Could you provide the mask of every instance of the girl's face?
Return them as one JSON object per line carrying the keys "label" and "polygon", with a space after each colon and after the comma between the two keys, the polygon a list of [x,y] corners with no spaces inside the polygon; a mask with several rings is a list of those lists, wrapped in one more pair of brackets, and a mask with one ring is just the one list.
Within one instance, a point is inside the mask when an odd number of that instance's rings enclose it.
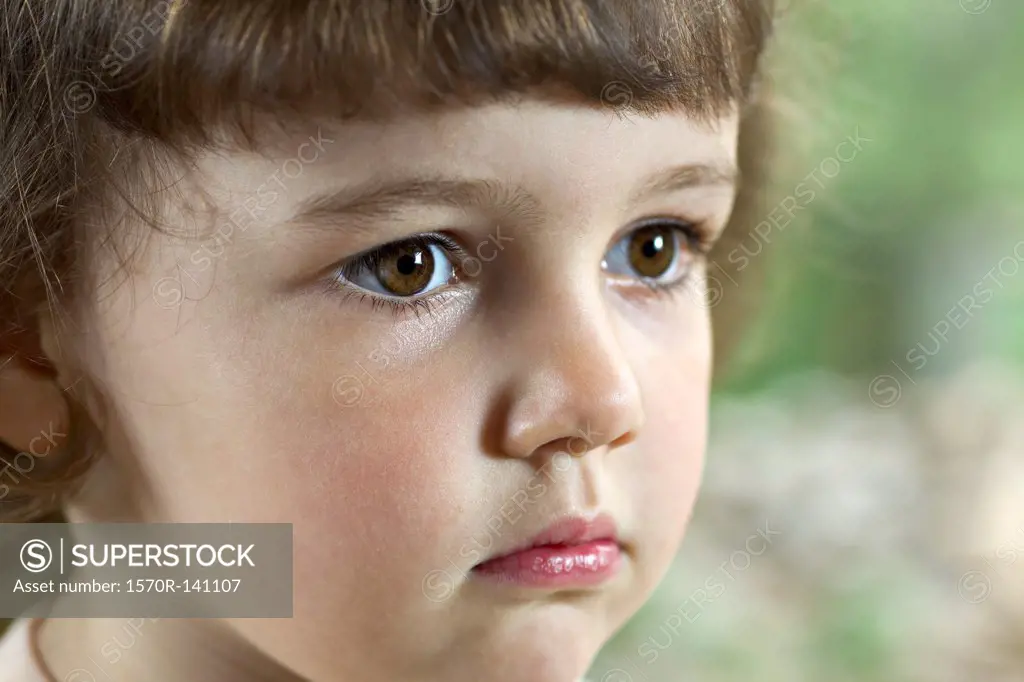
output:
{"label": "girl's face", "polygon": [[[703,298],[699,230],[716,237],[730,214],[738,123],[734,117],[703,128],[680,113],[652,117],[527,101],[400,119],[387,124],[324,125],[287,139],[274,154],[209,154],[165,192],[164,231],[147,230],[146,247],[132,256],[130,278],[109,277],[122,261],[110,246],[97,244],[90,255],[97,293],[82,312],[88,324],[82,362],[107,393],[107,453],[77,503],[81,518],[187,522],[290,522],[294,524],[294,620],[234,621],[234,631],[299,674],[314,679],[407,680],[570,680],[583,673],[604,641],[639,608],[668,567],[684,532],[701,476],[711,360],[709,317]],[[518,554],[520,571],[490,560],[528,546],[558,521],[604,517],[603,542]],[[398,241],[397,247],[361,259],[369,250]]]}

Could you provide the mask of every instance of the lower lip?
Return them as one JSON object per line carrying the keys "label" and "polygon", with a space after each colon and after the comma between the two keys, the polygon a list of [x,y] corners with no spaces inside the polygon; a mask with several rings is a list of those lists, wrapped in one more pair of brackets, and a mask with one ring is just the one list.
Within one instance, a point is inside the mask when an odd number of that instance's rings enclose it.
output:
{"label": "lower lip", "polygon": [[622,559],[620,547],[612,540],[599,540],[573,545],[552,545],[536,547],[492,560],[478,566],[473,570],[477,574],[486,578],[527,587],[548,588],[567,588],[597,586],[609,580],[620,568]]}

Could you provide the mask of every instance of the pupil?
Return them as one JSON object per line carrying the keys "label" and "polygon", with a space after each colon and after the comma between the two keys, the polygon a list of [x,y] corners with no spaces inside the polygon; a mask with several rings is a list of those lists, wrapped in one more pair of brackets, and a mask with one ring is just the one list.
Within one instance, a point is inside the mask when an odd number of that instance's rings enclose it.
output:
{"label": "pupil", "polygon": [[642,249],[643,255],[648,258],[654,258],[663,249],[663,239],[660,235],[651,238],[644,242]]}
{"label": "pupil", "polygon": [[399,257],[396,265],[399,272],[403,275],[410,275],[414,273],[419,263],[418,255],[403,254],[403,255]]}

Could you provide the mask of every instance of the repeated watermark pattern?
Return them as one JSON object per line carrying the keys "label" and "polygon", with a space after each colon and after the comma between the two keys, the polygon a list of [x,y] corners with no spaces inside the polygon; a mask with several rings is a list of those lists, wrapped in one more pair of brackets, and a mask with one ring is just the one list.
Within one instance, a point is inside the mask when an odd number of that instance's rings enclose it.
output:
{"label": "repeated watermark pattern", "polygon": [[[89,667],[77,667],[68,672],[64,678],[64,682],[97,682],[102,679],[110,679],[109,669],[129,657],[131,651],[143,637],[143,631],[146,626],[160,620],[160,618],[129,618],[122,624],[119,631],[103,642],[99,649],[101,659],[89,656]],[[152,627],[147,628],[151,631]]]}
{"label": "repeated watermark pattern", "polygon": [[921,370],[946,347],[950,340],[950,334],[964,329],[1006,286],[1006,281],[1019,273],[1024,262],[1024,240],[1016,244],[1009,255],[1003,257],[963,296],[927,331],[927,340],[920,341],[907,351],[903,358],[909,366],[909,371],[896,359],[890,361],[899,373],[902,380],[894,374],[880,374],[872,379],[868,387],[869,399],[879,408],[892,408],[903,395],[902,379],[916,385],[913,375]]}
{"label": "repeated watermark pattern", "polygon": [[724,259],[730,266],[726,267],[710,259],[706,277],[688,289],[696,303],[713,308],[725,298],[726,282],[737,288],[740,284],[730,273],[730,268],[737,274],[748,268],[753,260],[760,256],[776,236],[782,234],[794,221],[797,214],[808,209],[811,205],[842,172],[843,167],[853,162],[874,139],[865,136],[858,125],[853,132],[835,146],[832,153],[821,160],[750,232],[741,243],[730,250]]}
{"label": "repeated watermark pattern", "polygon": [[451,10],[455,4],[455,0],[420,0],[422,6],[427,13],[432,15],[439,16],[445,14]]}
{"label": "repeated watermark pattern", "polygon": [[600,96],[600,100],[602,104],[610,108],[621,118],[625,118],[627,112],[633,104],[633,92],[629,85],[622,81],[611,81],[603,86]]}
{"label": "repeated watermark pattern", "polygon": [[[372,385],[380,385],[379,372],[384,371],[412,340],[416,333],[424,329],[426,322],[418,316],[400,329],[396,328],[361,361],[354,362],[356,369],[338,377],[333,381],[331,390],[333,398],[338,405],[346,408],[358,405],[363,399]],[[472,255],[462,254],[454,265],[464,280],[477,279],[483,270],[485,263],[493,262],[504,250],[507,244],[515,240],[511,237],[502,234],[500,223],[486,238],[477,243]]]}
{"label": "repeated watermark pattern", "polygon": [[992,6],[992,0],[959,0],[960,7],[968,14],[977,15],[984,13]]}
{"label": "repeated watermark pattern", "polygon": [[178,265],[175,275],[165,276],[153,284],[152,297],[158,306],[165,309],[175,309],[186,300],[186,280],[196,287],[200,286],[197,275],[210,269],[216,259],[224,253],[225,247],[231,244],[237,232],[243,233],[288,190],[289,184],[302,176],[306,167],[316,162],[326,150],[326,145],[333,143],[333,139],[325,137],[322,130],[318,129],[316,135],[311,135],[298,146],[294,155],[285,160],[248,196],[227,217],[226,221],[218,227],[213,237],[190,254],[187,265]]}
{"label": "repeated watermark pattern", "polygon": [[448,557],[448,566],[432,570],[425,575],[421,582],[422,592],[427,599],[436,603],[444,602],[454,594],[459,581],[469,577],[465,570],[456,563],[455,558],[462,560],[463,564],[477,565],[493,549],[500,538],[511,531],[526,514],[528,508],[538,502],[556,482],[557,476],[571,469],[573,459],[593,448],[601,434],[588,425],[585,429],[579,429],[578,434],[569,439],[565,451],[555,453],[531,478],[527,485],[513,493],[484,524],[486,528],[479,537],[472,537],[461,546],[456,557]]}
{"label": "repeated watermark pattern", "polygon": [[[1007,570],[1016,563],[1018,559],[1024,552],[1024,527],[1018,527],[1013,538],[1001,544],[994,552],[992,557],[982,557],[986,568],[968,570],[960,577],[957,584],[958,594],[962,599],[970,604],[979,604],[987,600],[993,591],[993,579],[1003,579]],[[1020,580],[1020,574],[1008,576],[1010,580]]]}
{"label": "repeated watermark pattern", "polygon": [[728,559],[724,561],[695,589],[683,600],[659,626],[658,632],[650,635],[636,648],[636,656],[629,656],[626,661],[634,673],[621,668],[609,670],[600,678],[602,682],[634,682],[648,679],[642,667],[655,664],[664,652],[679,642],[684,633],[684,622],[691,624],[699,620],[712,604],[723,597],[740,574],[750,569],[758,557],[764,555],[773,544],[773,537],[783,534],[780,530],[771,528],[770,521],[766,519],[764,524],[746,538],[742,545],[731,553]]}
{"label": "repeated watermark pattern", "polygon": [[37,461],[48,456],[69,435],[58,430],[51,420],[47,427],[41,431],[29,441],[27,450],[17,453],[9,462],[0,460],[4,467],[0,471],[0,501],[6,498],[10,491],[10,485],[18,485],[22,479],[31,479],[30,475],[37,465]]}
{"label": "repeated watermark pattern", "polygon": [[154,38],[161,33],[169,17],[184,6],[187,0],[161,0],[143,14],[139,21],[118,34],[107,53],[100,59],[99,66],[101,72],[86,80],[76,80],[66,87],[63,94],[64,105],[72,115],[80,115],[90,110],[95,106],[98,93],[106,89],[105,82],[119,75],[142,51],[146,40]]}

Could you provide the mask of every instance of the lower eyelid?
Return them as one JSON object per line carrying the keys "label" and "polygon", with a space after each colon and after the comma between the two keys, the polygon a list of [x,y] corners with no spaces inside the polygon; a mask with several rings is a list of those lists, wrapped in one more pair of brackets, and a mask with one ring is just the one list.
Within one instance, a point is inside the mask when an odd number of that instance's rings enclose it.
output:
{"label": "lower eyelid", "polygon": [[375,310],[382,306],[390,306],[409,309],[424,308],[462,296],[467,291],[467,281],[459,276],[459,264],[453,261],[452,266],[453,278],[449,283],[417,295],[404,297],[369,290],[348,280],[339,278],[327,278],[326,291],[337,298],[340,291],[343,300],[348,301],[356,297],[357,303],[371,305]]}

